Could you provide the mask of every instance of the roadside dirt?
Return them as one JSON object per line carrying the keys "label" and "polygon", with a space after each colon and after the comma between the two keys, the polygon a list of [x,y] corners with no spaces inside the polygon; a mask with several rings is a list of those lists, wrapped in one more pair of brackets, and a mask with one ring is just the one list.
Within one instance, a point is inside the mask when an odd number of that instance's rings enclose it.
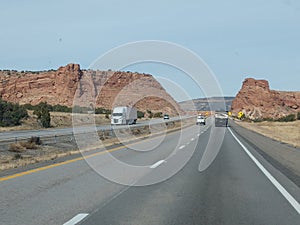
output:
{"label": "roadside dirt", "polygon": [[[25,130],[31,130],[40,129],[42,128],[38,122],[37,123],[36,117],[37,116],[33,115],[33,111],[28,111],[29,118],[26,119],[22,121],[22,125],[18,126],[8,127],[0,127],[0,132],[10,131]],[[54,128],[58,128],[71,127],[72,125],[72,114],[70,113],[56,112],[50,112],[51,118],[51,127]],[[105,114],[96,114],[91,116],[91,114],[79,114],[75,117],[81,117],[83,122],[86,122],[86,124],[90,124],[91,123],[90,118],[95,119],[96,124],[103,125],[109,124],[110,123],[110,119],[105,118]],[[83,125],[85,124],[81,122],[82,126]]]}
{"label": "roadside dirt", "polygon": [[264,121],[266,122],[253,123],[237,121],[235,121],[237,124],[248,129],[256,132],[280,142],[286,143],[292,145],[292,146],[300,148],[300,121],[298,120],[299,121],[289,122],[270,122]]}
{"label": "roadside dirt", "polygon": [[[46,142],[41,145],[36,145],[36,149],[26,149],[19,151],[0,151],[0,171],[24,166],[35,163],[52,160],[72,155],[78,154],[83,151],[89,151],[104,147],[107,147],[119,144],[124,142],[124,140],[121,140],[116,137],[110,136],[109,132],[99,132],[98,134],[101,142],[94,145],[91,145],[87,148],[80,151],[77,146],[76,142],[72,136],[58,137],[56,142],[52,142],[48,143]],[[159,135],[160,132],[166,132],[157,126],[158,129],[153,129],[149,130],[149,126],[144,126],[146,127],[135,128],[130,131],[132,135],[130,135],[130,139],[126,138],[126,142],[132,141],[147,137],[151,137],[153,135]],[[190,119],[180,123],[170,123],[165,129],[169,132],[194,124],[194,119]]]}

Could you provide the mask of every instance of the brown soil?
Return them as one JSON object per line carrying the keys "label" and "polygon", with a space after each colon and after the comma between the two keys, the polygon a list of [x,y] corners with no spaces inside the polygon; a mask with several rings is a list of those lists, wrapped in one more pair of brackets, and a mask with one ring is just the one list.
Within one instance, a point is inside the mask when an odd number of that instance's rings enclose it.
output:
{"label": "brown soil", "polygon": [[[43,145],[36,145],[37,149],[22,149],[22,151],[1,151],[0,158],[0,171],[12,168],[21,167],[26,165],[54,159],[72,155],[77,154],[83,151],[89,151],[97,149],[103,147],[103,145],[106,147],[118,144],[120,144],[120,140],[117,138],[112,138],[109,136],[99,133],[99,136],[102,141],[102,145],[100,144],[91,145],[86,149],[79,151],[75,141],[70,139],[70,137],[66,137],[55,144]],[[132,129],[132,136],[131,140],[126,140],[127,142],[130,141],[137,140],[141,138],[148,137],[159,134],[162,131],[159,129],[154,133],[152,129],[152,134],[149,134],[149,128],[150,127],[146,126],[143,128]],[[176,123],[167,127],[169,133],[170,132],[194,124],[194,118],[183,121],[182,123]],[[98,121],[105,121],[108,119],[100,120],[101,116]],[[17,143],[18,146],[21,143]]]}
{"label": "brown soil", "polygon": [[258,123],[240,122],[236,122],[240,125],[250,130],[252,130],[263,135],[271,138],[278,141],[289,144],[296,147],[300,147],[300,121],[298,120],[299,121],[289,122],[266,122],[268,121]]}
{"label": "brown soil", "polygon": [[[0,127],[0,132],[10,131],[23,130],[29,130],[42,129],[42,128],[39,123],[38,123],[35,115],[33,115],[33,111],[28,111],[29,118],[22,121],[22,125],[18,126],[8,127]],[[57,128],[72,127],[72,117],[71,113],[55,112],[50,112],[51,118],[51,127],[53,128]],[[81,116],[82,120],[86,120],[86,124],[91,124],[91,123],[90,119],[94,117],[95,117],[95,121],[97,125],[105,125],[110,123],[110,119],[105,118],[104,114],[87,115],[89,114],[78,114],[77,118]],[[84,122],[79,124],[84,125]]]}

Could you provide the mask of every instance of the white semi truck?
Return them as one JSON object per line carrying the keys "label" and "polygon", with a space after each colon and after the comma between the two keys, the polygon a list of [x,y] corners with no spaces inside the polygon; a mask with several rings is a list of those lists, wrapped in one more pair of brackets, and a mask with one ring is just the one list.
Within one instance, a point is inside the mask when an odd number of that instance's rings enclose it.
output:
{"label": "white semi truck", "polygon": [[115,107],[113,110],[111,117],[111,125],[120,125],[131,124],[135,124],[137,120],[137,109],[133,107],[130,107],[123,106],[119,107]]}

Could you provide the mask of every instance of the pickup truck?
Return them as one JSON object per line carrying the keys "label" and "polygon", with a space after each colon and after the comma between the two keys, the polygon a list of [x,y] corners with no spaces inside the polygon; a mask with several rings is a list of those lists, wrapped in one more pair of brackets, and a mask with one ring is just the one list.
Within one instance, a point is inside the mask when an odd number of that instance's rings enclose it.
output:
{"label": "pickup truck", "polygon": [[198,115],[197,118],[196,125],[205,125],[206,123],[206,121],[204,117],[200,115]]}

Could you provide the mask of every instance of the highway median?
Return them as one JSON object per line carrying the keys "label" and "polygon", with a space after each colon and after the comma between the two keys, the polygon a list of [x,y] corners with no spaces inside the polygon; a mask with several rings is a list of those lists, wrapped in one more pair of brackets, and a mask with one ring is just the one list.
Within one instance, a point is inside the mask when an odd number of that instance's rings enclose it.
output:
{"label": "highway median", "polygon": [[[23,167],[32,164],[36,164],[42,162],[53,163],[57,159],[63,160],[65,158],[79,156],[81,152],[85,152],[103,148],[110,148],[118,145],[137,141],[148,138],[151,138],[168,133],[180,130],[184,128],[195,124],[195,117],[187,117],[181,120],[172,120],[166,121],[162,120],[158,122],[146,124],[139,124],[132,126],[121,126],[111,127],[104,129],[98,129],[97,132],[99,142],[94,143],[90,143],[83,149],[79,150],[76,142],[76,138],[74,133],[60,135],[56,134],[43,136],[39,136],[27,138],[23,138],[15,141],[13,137],[9,140],[1,140],[0,143],[1,147],[0,156],[0,160],[1,164],[0,171],[8,170],[9,169]],[[33,143],[31,140],[38,137],[39,143]]]}

